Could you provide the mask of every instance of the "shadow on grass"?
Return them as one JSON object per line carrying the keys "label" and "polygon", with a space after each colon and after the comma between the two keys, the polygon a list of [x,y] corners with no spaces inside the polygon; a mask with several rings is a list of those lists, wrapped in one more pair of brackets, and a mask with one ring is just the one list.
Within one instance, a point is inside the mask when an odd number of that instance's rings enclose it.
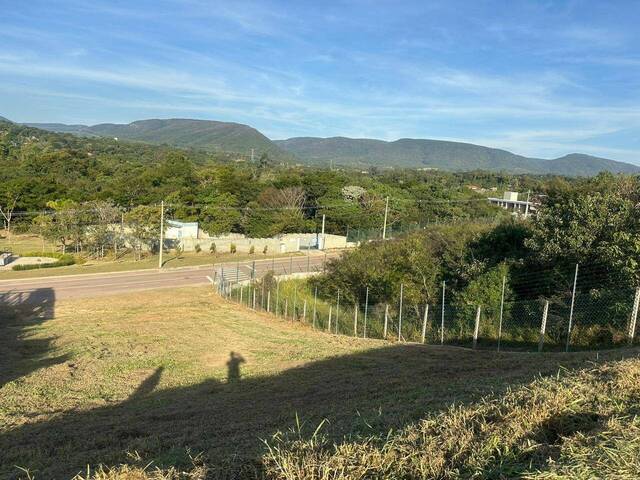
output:
{"label": "shadow on grass", "polygon": [[32,291],[22,292],[0,292],[0,389],[5,384],[28,374],[36,370],[67,361],[66,355],[51,357],[53,337],[37,338],[35,336],[38,326],[54,317],[55,309],[55,292],[49,288],[39,288]]}
{"label": "shadow on grass", "polygon": [[[595,358],[593,354],[547,355],[476,352],[450,347],[427,347],[415,345],[395,345],[311,363],[272,376],[246,377],[240,382],[224,383],[212,380],[197,385],[154,391],[162,373],[160,367],[123,403],[85,411],[69,411],[52,419],[26,424],[0,434],[0,476],[5,478],[17,475],[15,465],[28,468],[40,478],[68,478],[92,465],[100,464],[113,465],[128,462],[127,452],[137,452],[145,461],[152,460],[159,466],[185,466],[189,464],[188,452],[195,454],[203,452],[207,463],[221,469],[214,478],[253,478],[261,476],[260,456],[264,451],[263,439],[295,425],[297,414],[310,433],[324,418],[328,419],[328,426],[322,431],[337,441],[346,435],[367,436],[399,428],[455,403],[473,401],[491,392],[500,393],[512,386],[528,382],[540,375],[555,374],[560,365],[569,368],[583,368]],[[609,353],[619,359],[626,352],[618,351]]]}

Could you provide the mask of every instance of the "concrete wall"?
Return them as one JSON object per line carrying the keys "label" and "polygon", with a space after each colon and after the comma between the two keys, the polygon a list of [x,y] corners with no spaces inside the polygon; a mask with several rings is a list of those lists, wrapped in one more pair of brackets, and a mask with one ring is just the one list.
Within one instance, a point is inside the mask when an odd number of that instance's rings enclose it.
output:
{"label": "concrete wall", "polygon": [[255,253],[263,253],[266,245],[268,254],[296,252],[300,250],[300,242],[298,238],[285,239],[283,240],[272,238],[261,239],[259,238],[203,238],[199,239],[191,238],[185,238],[181,239],[181,243],[185,252],[195,251],[195,245],[199,244],[202,251],[208,252],[212,243],[216,243],[216,251],[219,253],[229,253],[231,244],[235,244],[237,253],[248,253],[253,245]]}
{"label": "concrete wall", "polygon": [[268,254],[297,252],[303,249],[335,249],[348,247],[345,236],[325,234],[324,239],[324,246],[322,234],[286,234],[273,238],[250,238],[240,234],[229,234],[213,237],[202,235],[198,238],[189,238],[185,237],[167,242],[167,246],[180,242],[185,252],[195,251],[195,245],[200,245],[201,250],[208,252],[212,243],[216,243],[216,252],[221,253],[229,253],[231,244],[236,245],[236,251],[240,253],[248,253],[253,245],[255,253],[262,253],[266,245]]}

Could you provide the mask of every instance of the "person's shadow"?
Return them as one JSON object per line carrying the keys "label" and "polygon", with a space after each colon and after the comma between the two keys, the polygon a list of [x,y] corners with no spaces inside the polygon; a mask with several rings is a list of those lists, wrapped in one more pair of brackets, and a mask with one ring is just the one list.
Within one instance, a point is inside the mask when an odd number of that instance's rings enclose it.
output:
{"label": "person's shadow", "polygon": [[240,371],[240,364],[247,362],[241,355],[231,351],[230,353],[230,357],[227,363],[228,371],[227,379],[227,383],[236,383],[240,381],[241,374]]}

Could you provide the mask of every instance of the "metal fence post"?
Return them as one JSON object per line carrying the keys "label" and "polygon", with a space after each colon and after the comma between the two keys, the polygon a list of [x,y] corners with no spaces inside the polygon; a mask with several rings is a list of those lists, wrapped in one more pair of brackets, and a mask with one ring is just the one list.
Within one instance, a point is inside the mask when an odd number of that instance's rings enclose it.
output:
{"label": "metal fence post", "polygon": [[399,310],[399,314],[398,335],[398,342],[402,341],[401,340],[402,319],[403,303],[403,283],[401,283],[400,287],[400,295]]}
{"label": "metal fence post", "polygon": [[340,307],[340,289],[338,289],[337,298],[336,318],[335,323],[335,333],[338,334],[339,315]]}
{"label": "metal fence post", "polygon": [[481,307],[482,306],[478,305],[475,322],[475,325],[473,339],[473,349],[477,349],[477,345],[479,330],[481,311]]}
{"label": "metal fence post", "polygon": [[369,288],[367,285],[366,290],[365,302],[364,313],[363,334],[363,338],[367,338],[367,325],[368,305],[369,292]]}
{"label": "metal fence post", "polygon": [[546,329],[546,325],[547,321],[549,305],[548,299],[545,303],[543,310],[543,314],[541,323],[539,340],[538,347],[538,352],[542,352],[543,348],[544,341]]}
{"label": "metal fence post", "polygon": [[500,351],[501,343],[502,330],[503,318],[504,303],[505,295],[506,280],[506,276],[503,276],[502,288],[501,301],[500,307],[499,322],[498,339],[497,348],[498,352]]}
{"label": "metal fence post", "polygon": [[572,296],[570,311],[566,343],[565,351],[567,352],[569,351],[570,343],[572,329],[574,306],[575,304],[576,288],[578,273],[579,264],[576,264]]}
{"label": "metal fence post", "polygon": [[294,288],[294,296],[292,312],[292,319],[296,319],[297,321],[297,284]]}
{"label": "metal fence post", "polygon": [[446,284],[444,280],[442,283],[442,300],[441,319],[441,323],[440,342],[442,346],[444,343],[444,336],[445,314],[445,296]]}
{"label": "metal fence post", "polygon": [[383,339],[387,340],[386,339],[387,337],[388,325],[388,315],[389,305],[385,303],[384,325],[383,332]]}
{"label": "metal fence post", "polygon": [[358,302],[354,303],[354,337],[357,337],[357,333],[358,315],[358,305],[357,303]]}
{"label": "metal fence post", "polygon": [[313,313],[312,323],[314,330],[316,327],[316,322],[317,302],[317,287],[316,285],[314,292],[314,296]]}
{"label": "metal fence post", "polygon": [[329,308],[328,323],[327,328],[327,332],[331,332],[332,313],[332,305],[330,305]]}
{"label": "metal fence post", "polygon": [[635,335],[637,319],[638,315],[638,311],[640,304],[640,288],[637,287],[634,300],[632,313],[629,327],[628,338],[629,345],[632,345]]}
{"label": "metal fence post", "polygon": [[422,333],[422,343],[424,344],[426,340],[426,332],[428,316],[429,309],[429,305],[427,304],[426,303],[425,309],[423,322]]}
{"label": "metal fence post", "polygon": [[279,299],[280,281],[278,280],[275,282],[277,283],[276,290],[276,298],[275,313],[276,317],[278,316],[279,308]]}
{"label": "metal fence post", "polygon": [[305,298],[303,305],[303,322],[306,322],[306,313],[307,305],[307,301]]}
{"label": "metal fence post", "polygon": [[253,290],[253,304],[252,306],[254,311],[256,308],[256,289],[254,285]]}
{"label": "metal fence post", "polygon": [[267,292],[267,312],[270,313],[271,294],[271,292],[269,289]]}

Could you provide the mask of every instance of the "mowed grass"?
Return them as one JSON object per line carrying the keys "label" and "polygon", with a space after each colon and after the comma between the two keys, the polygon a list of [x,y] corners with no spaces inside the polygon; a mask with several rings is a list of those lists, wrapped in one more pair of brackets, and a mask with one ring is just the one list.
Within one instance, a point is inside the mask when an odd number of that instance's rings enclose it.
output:
{"label": "mowed grass", "polygon": [[[501,395],[510,387],[526,384],[541,375],[554,375],[560,366],[573,371],[592,366],[596,354],[500,354],[434,346],[400,345],[317,332],[303,325],[259,314],[220,300],[206,288],[190,288],[57,302],[51,296],[46,304],[24,307],[17,315],[5,308],[0,315],[0,478],[27,478],[21,467],[28,470],[34,479],[69,478],[91,466],[146,465],[163,469],[192,469],[194,461],[207,465],[197,473],[205,478],[259,478],[272,475],[295,479],[276,467],[262,439],[271,441],[275,434],[293,428],[307,438],[321,422],[325,444],[348,441],[360,446],[362,438],[386,438],[387,432],[405,429],[429,415],[445,412],[454,404],[472,404],[487,395]],[[232,350],[245,361],[238,362],[239,380],[229,381],[229,361]],[[599,359],[629,355],[628,351],[600,354]],[[139,470],[119,478],[142,478]],[[321,457],[334,465],[335,458]],[[311,450],[308,459],[320,455]],[[335,478],[327,475],[309,478]]]}
{"label": "mowed grass", "polygon": [[[158,256],[145,253],[142,259],[136,260],[131,253],[115,259],[111,251],[104,259],[89,259],[83,263],[69,266],[53,268],[22,271],[0,271],[0,280],[84,274],[103,273],[153,269],[158,268]],[[277,254],[257,252],[253,254],[243,253],[232,254],[228,252],[219,252],[215,255],[204,251],[199,253],[191,252],[186,252],[177,256],[174,251],[164,252],[163,261],[163,268],[175,268],[217,264],[217,263],[252,260],[266,260],[302,254],[298,253]],[[6,238],[0,238],[0,251],[6,249],[16,254],[44,252],[43,257],[48,252],[61,251],[50,244],[46,243],[43,251],[41,238],[33,235],[14,235],[10,241]]]}

